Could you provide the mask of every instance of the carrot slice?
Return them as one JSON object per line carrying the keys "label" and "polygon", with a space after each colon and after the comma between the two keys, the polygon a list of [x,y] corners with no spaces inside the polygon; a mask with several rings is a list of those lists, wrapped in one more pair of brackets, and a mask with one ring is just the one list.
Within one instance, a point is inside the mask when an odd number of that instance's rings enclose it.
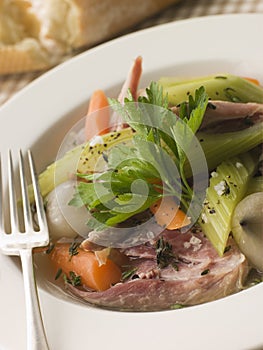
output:
{"label": "carrot slice", "polygon": [[259,86],[260,84],[260,83],[257,79],[249,77],[245,77],[243,78],[254,84]]}
{"label": "carrot slice", "polygon": [[109,131],[110,115],[108,107],[109,105],[107,97],[102,90],[96,90],[92,95],[90,101],[88,110],[85,123],[85,136],[87,140],[91,140],[94,136],[99,135],[105,134]]}
{"label": "carrot slice", "polygon": [[155,204],[150,207],[151,212],[155,215],[156,222],[161,226],[162,226],[169,230],[174,230],[189,225],[191,221],[190,220],[183,211],[182,211],[171,197],[166,197],[162,199],[161,199],[155,203]]}
{"label": "carrot slice", "polygon": [[70,255],[69,250],[70,244],[66,243],[60,244],[56,244],[52,251],[49,255],[54,265],[57,269],[61,269],[66,275],[69,279],[71,273],[74,272],[76,276],[80,276],[82,284],[97,291],[101,291],[105,290],[109,288],[114,284],[121,280],[121,271],[119,267],[112,261],[107,258],[104,264],[100,265],[94,253],[90,251],[86,251],[80,248],[78,248],[76,255]]}

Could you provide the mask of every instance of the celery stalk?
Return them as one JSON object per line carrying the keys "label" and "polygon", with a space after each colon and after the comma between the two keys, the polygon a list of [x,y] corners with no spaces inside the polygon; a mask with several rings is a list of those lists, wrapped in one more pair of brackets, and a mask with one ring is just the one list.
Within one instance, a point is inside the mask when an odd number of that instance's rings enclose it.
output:
{"label": "celery stalk", "polygon": [[[217,166],[223,161],[227,159],[238,155],[246,152],[254,148],[258,145],[262,143],[263,138],[263,134],[262,123],[258,123],[246,129],[234,132],[222,133],[215,134],[200,132],[196,135],[204,152],[207,161],[207,165],[209,170],[213,170]],[[186,177],[192,176],[190,165],[187,161],[185,164],[185,171]]]}
{"label": "celery stalk", "polygon": [[[68,180],[71,176],[76,174],[77,172],[82,173],[86,173],[93,170],[98,160],[105,151],[111,147],[121,142],[131,139],[133,132],[129,127],[118,132],[113,132],[103,135],[92,147],[89,142],[83,145],[80,145],[69,151],[60,159],[59,159],[50,165],[40,174],[38,178],[41,194],[44,197],[58,185]],[[28,193],[31,203],[34,200],[32,184],[28,188]]]}
{"label": "celery stalk", "polygon": [[221,100],[235,102],[252,102],[263,103],[263,88],[243,78],[228,74],[218,74],[209,76],[185,80],[179,80],[178,78],[168,77],[164,77],[159,80],[159,84],[163,87],[163,93],[168,95],[169,105],[176,105],[188,100],[189,94],[194,95],[195,90],[203,85],[210,99],[215,100]]}
{"label": "celery stalk", "polygon": [[[84,173],[93,170],[99,157],[99,153],[118,143],[130,140],[133,134],[130,128],[120,130],[120,136],[115,139],[113,132],[102,137],[102,143],[98,143],[91,149],[89,143],[77,147],[67,152],[65,156],[47,167],[46,170],[39,175],[39,183],[41,192],[44,197],[58,185],[68,179],[70,174],[74,174],[78,171]],[[256,124],[245,130],[235,132],[220,134],[214,134],[198,133],[197,136],[206,156],[209,170],[213,169],[221,162],[225,159],[247,151],[253,148],[262,142],[262,124]],[[187,162],[185,172],[187,177],[191,177],[191,169]],[[33,200],[32,186],[29,186],[29,198]],[[103,146],[107,143],[107,147]]]}
{"label": "celery stalk", "polygon": [[204,202],[202,211],[199,219],[199,223],[204,232],[215,248],[220,256],[222,256],[226,247],[229,234],[231,230],[231,222],[232,214],[236,206],[239,202],[246,194],[249,182],[255,171],[257,163],[254,158],[250,153],[246,153],[230,159],[221,163],[211,175],[209,186],[207,190],[206,199]]}
{"label": "celery stalk", "polygon": [[[103,159],[102,154],[107,152],[110,148],[118,144],[131,140],[134,133],[131,128],[126,128],[117,132],[113,132],[102,136],[100,141],[93,145],[87,144],[86,145],[81,153],[78,165],[78,172],[83,173],[94,172],[99,170],[99,172],[104,165],[105,168],[105,162]],[[101,160],[104,164],[101,164],[100,160]]]}
{"label": "celery stalk", "polygon": [[209,170],[213,169],[224,160],[235,156],[239,154],[244,153],[254,148],[258,145],[262,143],[263,139],[263,132],[262,123],[258,123],[243,130],[238,131],[219,134],[214,134],[199,132],[197,135],[198,139],[205,154]]}
{"label": "celery stalk", "polygon": [[[83,147],[84,146],[80,145],[69,151],[60,159],[51,164],[39,175],[38,180],[41,193],[44,198],[49,192],[50,192],[57,186],[62,183],[68,180],[70,176],[76,173],[78,161],[82,151]],[[33,190],[33,186],[29,184],[28,189],[28,195],[31,203],[34,199]]]}

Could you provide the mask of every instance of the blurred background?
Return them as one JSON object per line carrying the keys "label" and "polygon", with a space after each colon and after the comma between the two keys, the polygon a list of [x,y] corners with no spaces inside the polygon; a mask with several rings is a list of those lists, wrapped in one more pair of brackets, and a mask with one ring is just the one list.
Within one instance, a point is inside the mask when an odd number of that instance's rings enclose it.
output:
{"label": "blurred background", "polygon": [[[203,16],[207,16],[240,13],[263,13],[263,0],[143,0],[103,0],[99,1],[93,0],[82,1],[83,7],[74,7],[74,11],[70,11],[63,5],[63,1],[51,0],[34,1],[20,0],[0,0],[0,105],[2,105],[18,91],[51,68],[77,54],[108,40],[160,24]],[[65,14],[67,14],[67,30],[65,30]]]}

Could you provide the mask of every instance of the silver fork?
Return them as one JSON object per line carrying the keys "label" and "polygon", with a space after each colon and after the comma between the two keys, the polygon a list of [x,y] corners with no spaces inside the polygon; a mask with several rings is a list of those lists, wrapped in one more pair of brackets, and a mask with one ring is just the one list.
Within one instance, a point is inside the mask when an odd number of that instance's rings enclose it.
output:
{"label": "silver fork", "polygon": [[[20,255],[23,274],[27,321],[27,350],[45,350],[49,349],[42,319],[34,273],[32,253],[32,248],[46,246],[49,242],[49,237],[48,230],[43,203],[39,188],[34,164],[31,152],[28,150],[28,166],[32,183],[36,208],[38,227],[40,228],[35,228],[34,221],[31,214],[29,197],[27,192],[26,169],[22,151],[19,151],[19,175],[15,176],[12,152],[9,150],[8,154],[7,169],[6,169],[0,155],[0,250],[7,255]],[[15,178],[20,178],[21,197],[22,201],[18,200],[18,193],[15,184]],[[7,196],[3,195],[4,191],[3,178],[4,173],[7,173]],[[9,219],[5,220],[7,216],[3,213],[9,213]],[[20,208],[22,213],[22,227],[21,225]],[[4,208],[6,203],[9,203],[9,208]]]}

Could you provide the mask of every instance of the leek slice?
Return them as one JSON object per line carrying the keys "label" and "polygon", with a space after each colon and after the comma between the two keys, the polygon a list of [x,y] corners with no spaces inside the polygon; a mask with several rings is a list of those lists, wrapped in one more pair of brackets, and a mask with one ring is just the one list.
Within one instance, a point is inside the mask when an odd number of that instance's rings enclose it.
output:
{"label": "leek slice", "polygon": [[220,256],[222,256],[225,250],[229,234],[231,230],[231,221],[233,212],[236,206],[245,195],[247,191],[248,184],[255,171],[257,164],[253,155],[249,153],[246,153],[230,159],[221,163],[211,175],[210,182],[207,192],[202,211],[199,219],[199,223],[204,232],[215,248]]}

